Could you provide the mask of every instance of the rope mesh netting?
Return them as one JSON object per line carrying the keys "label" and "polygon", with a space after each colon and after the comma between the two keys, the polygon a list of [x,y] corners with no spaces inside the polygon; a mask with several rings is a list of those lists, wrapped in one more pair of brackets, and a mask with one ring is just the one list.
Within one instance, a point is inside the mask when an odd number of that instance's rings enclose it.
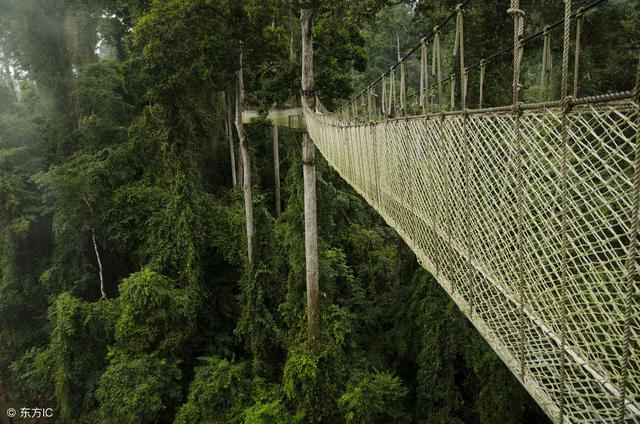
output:
{"label": "rope mesh netting", "polygon": [[[451,100],[448,107],[454,110],[456,90],[460,90],[460,111],[444,111],[440,25],[414,49],[353,100],[334,113],[328,113],[318,102],[317,109],[303,108],[309,134],[330,165],[395,229],[416,254],[420,263],[434,276],[547,414],[556,423],[575,422],[640,423],[640,297],[638,235],[640,224],[640,66],[637,72],[635,90],[578,99],[569,95],[571,23],[576,19],[573,95],[578,93],[580,45],[584,14],[605,0],[595,0],[572,13],[571,0],[563,0],[565,18],[524,39],[524,13],[519,7],[519,0],[512,0],[508,12],[513,18],[513,103],[507,106],[482,109],[484,76],[487,63],[510,50],[506,48],[470,67],[464,65],[464,9],[466,0],[444,22],[455,21],[453,54],[459,58],[459,73],[450,75]],[[550,29],[563,26],[561,101],[521,104],[521,70],[524,44],[542,36],[543,40],[540,92],[544,101],[551,66]],[[419,107],[410,108],[407,96],[407,61],[419,51]],[[479,110],[466,109],[468,74],[472,66],[480,70]],[[401,77],[396,89],[396,69]],[[429,69],[435,82],[429,85]]]}
{"label": "rope mesh netting", "polygon": [[[577,104],[569,110],[558,105],[511,111],[435,114],[364,124],[347,123],[334,114],[305,110],[306,124],[313,141],[332,167],[402,236],[426,269],[430,271],[550,417],[557,422],[640,422],[640,308],[637,259],[639,144],[638,135],[639,105],[630,98]],[[563,119],[569,140],[563,142]]]}

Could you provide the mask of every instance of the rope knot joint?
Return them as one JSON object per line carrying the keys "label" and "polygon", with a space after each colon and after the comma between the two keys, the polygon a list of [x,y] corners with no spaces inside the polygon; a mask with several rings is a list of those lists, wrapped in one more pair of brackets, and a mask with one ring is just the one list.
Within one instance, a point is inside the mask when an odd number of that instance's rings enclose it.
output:
{"label": "rope knot joint", "polygon": [[513,104],[512,110],[513,114],[517,116],[521,116],[523,113],[523,103],[521,102],[517,102]]}
{"label": "rope knot joint", "polygon": [[569,95],[564,97],[561,101],[561,108],[564,114],[569,113],[572,107],[573,98],[574,97]]}
{"label": "rope knot joint", "polygon": [[514,8],[509,8],[507,11],[508,14],[512,14],[512,15],[520,17],[524,17],[525,13],[522,9]]}

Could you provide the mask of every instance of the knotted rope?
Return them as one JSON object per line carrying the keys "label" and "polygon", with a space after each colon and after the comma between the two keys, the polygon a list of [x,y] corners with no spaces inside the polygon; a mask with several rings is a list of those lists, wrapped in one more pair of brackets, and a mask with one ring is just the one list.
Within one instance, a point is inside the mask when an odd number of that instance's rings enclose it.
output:
{"label": "knotted rope", "polygon": [[370,122],[373,118],[373,109],[374,111],[373,103],[372,98],[373,100],[372,93],[372,88],[373,87],[369,86],[367,92],[367,111],[368,119]]}
{"label": "knotted rope", "polygon": [[514,69],[513,88],[513,103],[515,104],[519,102],[519,96],[521,88],[520,80],[521,70],[521,65],[523,54],[523,44],[524,22],[524,12],[519,7],[519,0],[511,0],[511,8],[507,9],[509,14],[513,15],[514,27],[514,58],[513,65]]}
{"label": "knotted rope", "polygon": [[383,117],[387,117],[387,102],[388,104],[387,95],[387,91],[386,78],[383,74],[381,81],[382,91],[381,98],[382,96],[381,103],[381,108]]}
{"label": "knotted rope", "polygon": [[406,64],[403,60],[400,64],[400,115],[403,116],[407,113],[406,95]]}
{"label": "knotted rope", "polygon": [[563,49],[562,64],[562,78],[561,87],[562,105],[561,136],[563,147],[560,175],[560,197],[559,201],[560,213],[561,254],[560,275],[560,315],[561,319],[560,328],[561,345],[559,346],[560,356],[560,388],[559,411],[559,422],[563,422],[566,408],[567,396],[566,380],[567,376],[567,356],[565,351],[567,334],[567,321],[569,294],[568,285],[568,259],[569,248],[568,225],[568,174],[571,149],[568,128],[568,114],[570,110],[570,99],[568,95],[569,79],[569,61],[571,17],[571,0],[564,0],[565,4],[564,15]]}
{"label": "knotted rope", "polygon": [[574,70],[574,87],[573,96],[576,97],[578,96],[579,70],[579,63],[581,43],[581,38],[582,28],[584,16],[583,8],[578,8],[576,15],[576,40],[575,47]]}
{"label": "knotted rope", "polygon": [[524,258],[523,253],[524,203],[524,153],[523,143],[520,100],[521,80],[521,66],[523,54],[524,13],[519,7],[519,0],[511,0],[511,7],[507,12],[513,16],[514,30],[513,91],[513,111],[515,115],[514,126],[515,143],[516,147],[515,151],[514,170],[517,176],[516,183],[517,218],[516,227],[516,248],[517,290],[520,304],[518,309],[518,335],[517,354],[520,365],[520,375],[524,377],[526,369],[525,361],[524,332],[524,322],[525,318],[524,307],[525,301],[524,286],[523,263]]}
{"label": "knotted rope", "polygon": [[481,109],[483,106],[484,94],[483,89],[484,91],[484,82],[486,67],[486,60],[482,59],[480,63],[480,70],[479,75],[480,73],[479,80],[480,78],[479,85],[479,108]]}
{"label": "knotted rope", "polygon": [[372,84],[369,88],[368,92],[369,100],[368,98],[369,104],[369,115],[370,113],[369,119],[373,121],[376,111],[376,98],[377,96],[375,90],[375,88]]}
{"label": "knotted rope", "polygon": [[547,74],[550,74],[552,67],[552,59],[550,39],[550,30],[549,26],[545,26],[543,34],[543,47],[542,56],[541,79],[540,85],[541,91],[540,99],[543,100],[546,98],[545,94],[545,88],[546,84]]}
{"label": "knotted rope", "polygon": [[390,79],[389,98],[390,96],[389,102],[389,106],[388,115],[390,116],[394,115],[394,107],[397,107],[396,97],[395,80],[395,70],[392,69],[390,73]]}
{"label": "knotted rope", "polygon": [[466,84],[465,77],[466,79],[464,55],[464,27],[463,8],[461,3],[456,6],[456,30],[455,30],[453,55],[459,57],[460,65],[461,91],[461,109],[466,109]]}
{"label": "knotted rope", "polygon": [[421,49],[420,82],[420,106],[424,115],[427,112],[429,99],[428,96],[429,78],[428,53],[428,45],[425,39],[422,39]]}
{"label": "knotted rope", "polygon": [[438,92],[438,104],[442,105],[443,96],[442,81],[441,60],[440,37],[440,31],[438,26],[436,26],[433,31],[434,33],[433,51],[432,66],[432,75],[437,78]]}
{"label": "knotted rope", "polygon": [[453,73],[450,78],[451,84],[450,103],[450,110],[454,110],[455,108],[455,76]]}

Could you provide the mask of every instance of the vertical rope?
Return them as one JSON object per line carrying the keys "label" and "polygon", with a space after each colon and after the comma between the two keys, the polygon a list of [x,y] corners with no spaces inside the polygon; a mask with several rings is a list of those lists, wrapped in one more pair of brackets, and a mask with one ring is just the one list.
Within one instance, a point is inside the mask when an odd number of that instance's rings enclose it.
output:
{"label": "vertical rope", "polygon": [[483,106],[484,94],[484,82],[486,67],[486,63],[485,59],[482,59],[480,63],[480,74],[479,79],[480,77],[479,86],[479,106],[480,110]]}
{"label": "vertical rope", "polygon": [[581,44],[581,37],[583,21],[584,17],[583,12],[583,8],[578,8],[576,15],[576,36],[575,47],[574,70],[574,77],[573,96],[576,97],[578,96],[579,70],[579,64]]}
{"label": "vertical rope", "polygon": [[552,63],[552,59],[550,39],[550,30],[549,26],[545,26],[543,34],[543,40],[542,63],[541,69],[540,96],[540,100],[544,100],[546,97],[546,86],[547,74],[551,73]]}
{"label": "vertical rope", "polygon": [[464,70],[462,73],[463,78],[462,79],[462,84],[463,86],[461,92],[462,90],[461,103],[461,107],[463,110],[466,109],[466,99],[468,92],[468,82],[469,68],[464,68]]}
{"label": "vertical rope", "polygon": [[391,70],[390,75],[390,83],[389,98],[390,96],[389,103],[389,110],[388,112],[389,116],[396,116],[396,114],[394,114],[394,108],[397,108],[396,96],[395,83],[395,70]]}
{"label": "vertical rope", "polygon": [[438,91],[438,104],[442,106],[443,96],[442,80],[441,63],[440,33],[439,27],[437,26],[433,28],[434,36],[433,48],[432,69],[432,75],[437,79]]}
{"label": "vertical rope", "polygon": [[523,265],[524,257],[523,245],[524,229],[524,193],[525,175],[524,163],[525,153],[521,125],[521,118],[522,114],[520,106],[521,74],[521,66],[523,54],[524,13],[520,8],[520,0],[511,0],[511,8],[507,11],[513,16],[514,28],[513,80],[513,112],[515,116],[514,123],[515,147],[516,145],[514,171],[517,179],[516,194],[517,207],[516,224],[516,239],[515,244],[516,254],[517,290],[520,304],[518,318],[519,342],[517,348],[517,354],[520,365],[520,374],[523,378],[526,370],[525,361],[525,334],[524,330],[525,320],[524,308],[525,300]]}
{"label": "vertical rope", "polygon": [[407,113],[406,94],[406,64],[403,60],[400,64],[400,115],[403,116]]}
{"label": "vertical rope", "polygon": [[421,48],[421,60],[420,83],[420,105],[423,114],[427,114],[429,98],[428,100],[429,75],[428,54],[428,45],[425,39],[423,38]]}
{"label": "vertical rope", "polygon": [[367,90],[367,111],[368,119],[370,122],[373,118],[373,103],[372,88],[370,85]]}
{"label": "vertical rope", "polygon": [[451,83],[450,102],[450,110],[454,110],[455,106],[455,76],[453,73],[450,78]]}
{"label": "vertical rope", "polygon": [[387,93],[386,78],[383,74],[381,82],[382,88],[382,92],[381,97],[382,95],[381,103],[381,107],[383,118],[387,117],[386,109],[387,111]]}
{"label": "vertical rope", "polygon": [[519,9],[519,0],[511,0],[511,7],[507,12],[513,15],[514,27],[514,48],[513,67],[514,71],[513,82],[513,103],[516,104],[519,102],[519,97],[521,89],[521,66],[523,54],[523,48],[524,18],[524,12]]}
{"label": "vertical rope", "polygon": [[634,164],[634,174],[633,187],[634,191],[631,215],[631,220],[629,239],[629,246],[627,251],[626,272],[626,290],[624,294],[624,343],[622,363],[621,380],[619,389],[620,395],[618,409],[619,407],[618,423],[621,424],[625,423],[626,407],[626,395],[628,391],[628,383],[630,363],[632,333],[631,329],[634,312],[633,313],[635,285],[637,277],[636,268],[636,263],[638,259],[638,233],[640,230],[640,62],[637,67],[636,76],[636,83],[634,91],[634,98],[636,105],[637,121]]}
{"label": "vertical rope", "polygon": [[565,349],[568,323],[568,299],[569,295],[568,286],[568,219],[567,219],[569,159],[570,149],[568,127],[568,114],[570,106],[570,99],[568,95],[569,81],[569,61],[571,14],[571,0],[564,0],[564,20],[562,70],[562,80],[561,85],[562,105],[561,133],[563,148],[563,152],[561,165],[560,202],[560,210],[561,254],[560,287],[561,297],[560,314],[561,318],[560,329],[561,344],[560,349],[561,372],[560,377],[559,422],[563,422],[565,413],[567,392],[566,382],[567,374],[567,361]]}
{"label": "vertical rope", "polygon": [[461,98],[460,98],[462,110],[466,107],[466,92],[465,94],[466,86],[465,76],[464,39],[464,24],[462,3],[456,6],[456,26],[453,55],[459,57],[460,65],[460,74],[461,82],[460,80]]}
{"label": "vertical rope", "polygon": [[377,95],[375,86],[372,85],[370,88],[370,91],[372,99],[372,120],[374,119],[376,114],[377,108],[377,100],[376,102]]}
{"label": "vertical rope", "polygon": [[424,97],[424,109],[425,107],[424,113],[428,113],[430,101],[429,94],[429,67],[428,44],[425,44],[424,57],[425,57],[424,72],[424,90],[425,88]]}

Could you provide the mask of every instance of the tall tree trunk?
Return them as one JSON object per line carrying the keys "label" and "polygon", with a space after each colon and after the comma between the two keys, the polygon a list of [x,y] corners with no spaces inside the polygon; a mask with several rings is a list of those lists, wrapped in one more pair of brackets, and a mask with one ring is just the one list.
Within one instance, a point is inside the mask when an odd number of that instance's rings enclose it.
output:
{"label": "tall tree trunk", "polygon": [[[321,326],[319,282],[319,269],[317,231],[316,177],[315,158],[315,147],[308,133],[303,133],[302,150],[303,172],[304,182],[305,236],[307,298],[308,338],[310,345],[315,345],[319,342],[321,331]],[[302,58],[302,100],[310,109],[315,110],[315,101],[313,63],[313,11],[307,1],[301,0]]]}
{"label": "tall tree trunk", "polygon": [[273,126],[273,152],[274,180],[275,184],[274,188],[275,194],[275,206],[276,216],[279,216],[281,213],[281,198],[280,175],[279,143],[278,127],[275,123]]}
{"label": "tall tree trunk", "polygon": [[250,153],[248,143],[247,134],[243,123],[244,95],[245,97],[243,74],[243,46],[240,44],[238,56],[239,62],[239,68],[237,72],[236,99],[236,114],[235,119],[237,132],[239,137],[242,162],[243,180],[243,190],[245,207],[246,223],[247,248],[249,267],[253,266],[254,260],[253,242],[254,236],[253,209],[251,186],[251,170]]}
{"label": "tall tree trunk", "polygon": [[233,139],[233,133],[232,128],[233,116],[232,99],[230,93],[224,95],[225,101],[226,116],[225,124],[228,140],[229,138],[230,158],[233,188],[238,188],[237,172],[236,168],[235,149]]}

